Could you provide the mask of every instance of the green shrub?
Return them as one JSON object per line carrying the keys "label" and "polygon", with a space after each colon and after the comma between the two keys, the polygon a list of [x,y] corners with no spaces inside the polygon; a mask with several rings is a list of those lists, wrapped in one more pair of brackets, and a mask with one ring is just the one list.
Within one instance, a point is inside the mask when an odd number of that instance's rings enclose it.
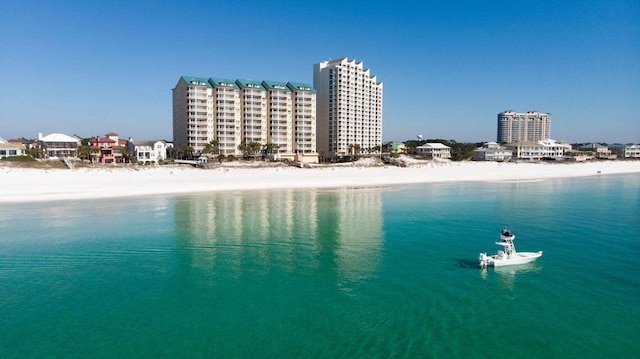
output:
{"label": "green shrub", "polygon": [[23,155],[19,156],[5,157],[1,159],[2,161],[13,162],[36,162],[36,159],[30,156]]}

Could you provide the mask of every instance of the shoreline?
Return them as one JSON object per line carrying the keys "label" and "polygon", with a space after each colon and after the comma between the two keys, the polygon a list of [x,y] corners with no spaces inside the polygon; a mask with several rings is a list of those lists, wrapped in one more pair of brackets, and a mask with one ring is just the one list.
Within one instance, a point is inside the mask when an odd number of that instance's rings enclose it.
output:
{"label": "shoreline", "polygon": [[640,173],[640,161],[604,161],[580,163],[524,163],[464,162],[430,162],[408,167],[380,166],[340,165],[303,168],[277,166],[261,167],[241,167],[227,166],[205,169],[178,166],[78,168],[74,169],[46,169],[0,166],[0,203],[16,203],[119,198],[152,195],[198,193],[225,191],[319,188],[367,187],[407,184],[445,182],[511,182],[534,181],[556,178],[578,177],[632,173]]}

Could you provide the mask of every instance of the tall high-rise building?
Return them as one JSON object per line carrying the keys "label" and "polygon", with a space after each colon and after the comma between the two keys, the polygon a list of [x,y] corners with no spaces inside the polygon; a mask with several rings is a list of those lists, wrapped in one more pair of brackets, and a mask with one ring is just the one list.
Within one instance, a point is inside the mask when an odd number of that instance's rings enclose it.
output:
{"label": "tall high-rise building", "polygon": [[382,144],[382,102],[383,82],[377,82],[376,76],[371,75],[369,69],[364,69],[362,62],[357,61],[344,58],[314,64],[314,87],[317,92],[317,114],[316,118],[317,128],[317,151],[328,156],[342,156],[351,154],[358,148],[363,151],[377,150]]}
{"label": "tall high-rise building", "polygon": [[517,141],[538,141],[550,138],[550,113],[543,113],[536,111],[531,111],[524,113],[517,113],[514,111],[510,110],[498,114],[497,133],[497,142],[504,142],[509,143]]}
{"label": "tall high-rise building", "polygon": [[199,153],[213,140],[217,141],[220,154],[229,155],[241,155],[241,144],[255,142],[264,146],[270,144],[279,158],[308,162],[317,162],[316,141],[316,92],[311,86],[301,83],[287,82],[223,79],[182,76],[173,90],[173,123],[174,143],[176,147],[189,146]]}

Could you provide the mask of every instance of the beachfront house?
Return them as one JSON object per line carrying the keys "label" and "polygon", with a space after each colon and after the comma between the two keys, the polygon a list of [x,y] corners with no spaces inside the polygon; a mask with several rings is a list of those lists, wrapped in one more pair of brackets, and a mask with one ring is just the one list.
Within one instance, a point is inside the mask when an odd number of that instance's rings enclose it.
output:
{"label": "beachfront house", "polygon": [[478,148],[473,151],[472,160],[477,161],[496,161],[500,162],[505,161],[510,161],[513,155],[512,151],[502,146],[495,142],[486,142],[482,147]]}
{"label": "beachfront house", "polygon": [[566,149],[566,145],[562,143],[549,139],[538,141],[537,142],[529,141],[519,141],[505,145],[506,148],[511,150],[516,159],[528,161],[553,160],[562,160]]}
{"label": "beachfront house", "polygon": [[79,138],[59,133],[53,133],[43,137],[42,133],[38,133],[38,138],[37,142],[40,153],[40,158],[51,159],[68,158],[76,158],[78,155],[78,151],[81,141]]}
{"label": "beachfront house", "polygon": [[614,144],[607,147],[616,155],[620,158],[640,158],[640,144]]}
{"label": "beachfront house", "polygon": [[417,153],[417,154],[431,159],[450,159],[451,157],[450,147],[445,145],[441,143],[426,143],[422,145],[415,148]]}
{"label": "beachfront house", "polygon": [[617,155],[613,154],[611,150],[606,146],[602,144],[596,143],[589,143],[583,145],[578,148],[578,150],[592,155],[593,158],[600,159],[616,159]]}
{"label": "beachfront house", "polygon": [[104,164],[123,163],[126,161],[122,150],[127,147],[127,142],[129,141],[119,139],[117,133],[112,132],[105,135],[105,137],[99,137],[99,136],[92,138],[88,141],[88,144],[91,148],[91,162]]}
{"label": "beachfront house", "polygon": [[173,147],[173,144],[162,140],[154,141],[138,140],[134,140],[130,138],[128,142],[128,149],[132,157],[136,159],[139,162],[147,163],[145,162],[155,163],[166,160],[167,148]]}
{"label": "beachfront house", "polygon": [[404,143],[396,141],[392,141],[387,143],[382,147],[384,147],[384,151],[391,153],[405,153],[406,151],[406,146]]}
{"label": "beachfront house", "polygon": [[4,139],[0,137],[0,158],[10,157],[21,156],[25,155],[25,145],[17,143],[13,143]]}

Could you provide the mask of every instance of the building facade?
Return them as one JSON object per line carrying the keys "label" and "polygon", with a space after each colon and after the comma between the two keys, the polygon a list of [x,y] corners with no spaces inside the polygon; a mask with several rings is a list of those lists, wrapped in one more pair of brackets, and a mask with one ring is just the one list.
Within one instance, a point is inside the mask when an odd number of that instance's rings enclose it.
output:
{"label": "building facade", "polygon": [[233,80],[216,78],[202,78],[182,76],[173,90],[173,130],[175,147],[190,146],[196,152],[202,152],[209,143],[215,140],[220,154],[237,156],[242,154],[242,144],[257,143],[263,146],[269,146],[278,158],[297,160],[307,162],[317,162],[316,145],[316,91],[307,84],[288,82],[246,80],[242,79]]}
{"label": "building facade", "polygon": [[162,160],[166,160],[167,156],[167,149],[174,146],[173,144],[160,140],[156,141],[138,140],[134,140],[130,138],[127,145],[128,149],[132,157],[136,159],[137,162],[142,163],[148,162],[151,163],[157,163]]}
{"label": "building facade", "polygon": [[314,64],[314,87],[317,91],[317,148],[319,152],[324,152],[328,157],[351,155],[357,145],[361,151],[378,151],[382,144],[382,103],[383,83],[377,81],[376,76],[371,75],[369,69],[365,69],[362,62],[357,61],[344,58]]}
{"label": "building facade", "polygon": [[513,155],[512,151],[502,146],[495,142],[490,142],[483,144],[483,146],[474,150],[472,156],[472,160],[477,161],[495,161],[499,162],[506,161],[510,161]]}
{"label": "building facade", "polygon": [[317,163],[316,145],[317,141],[316,134],[316,111],[317,107],[316,100],[316,90],[308,85],[301,83],[296,83],[288,82],[287,87],[292,91],[293,123],[293,151],[300,156],[309,157],[316,156]]}
{"label": "building facade", "polygon": [[506,148],[512,151],[514,157],[519,160],[531,161],[552,160],[563,160],[566,146],[553,140],[548,139],[535,142],[531,141],[518,141],[505,145]]}
{"label": "building facade", "polygon": [[550,133],[551,113],[543,113],[536,111],[531,111],[524,113],[520,113],[510,110],[498,114],[497,133],[497,142],[502,143],[510,143],[518,141],[538,141],[550,138]]}
{"label": "building facade", "polygon": [[608,146],[611,151],[616,154],[618,158],[640,158],[640,144],[616,144]]}
{"label": "building facade", "polygon": [[39,132],[37,142],[40,153],[40,157],[45,159],[50,158],[50,159],[67,158],[78,158],[78,149],[81,142],[79,138],[58,133],[54,133],[44,136]]}
{"label": "building facade", "polygon": [[451,148],[441,143],[426,143],[422,145],[417,147],[416,148],[417,154],[424,156],[431,159],[451,159]]}
{"label": "building facade", "polygon": [[[217,140],[220,154],[229,155],[237,155],[242,140],[241,131],[241,114],[240,89],[237,85],[234,80],[215,78],[211,78],[207,81],[212,85],[213,109],[213,129],[212,138],[207,137],[204,146],[212,140]],[[201,152],[203,148],[192,146],[196,152]]]}
{"label": "building facade", "polygon": [[23,144],[13,143],[2,138],[0,138],[0,159],[2,158],[9,157],[24,156],[26,147]]}

